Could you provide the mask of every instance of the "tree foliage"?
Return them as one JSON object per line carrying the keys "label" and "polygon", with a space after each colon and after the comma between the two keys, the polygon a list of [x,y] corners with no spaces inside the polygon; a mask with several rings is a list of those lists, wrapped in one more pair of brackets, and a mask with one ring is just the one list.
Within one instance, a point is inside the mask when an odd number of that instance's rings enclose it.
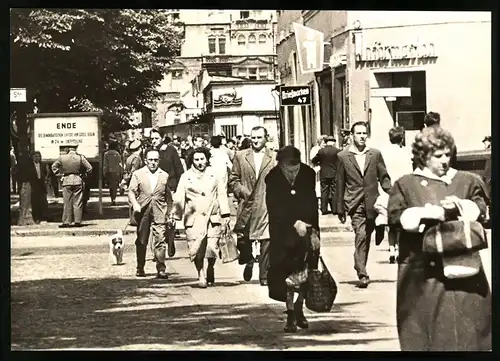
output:
{"label": "tree foliage", "polygon": [[126,128],[128,116],[131,112],[139,110],[142,105],[152,102],[159,96],[157,89],[166,69],[179,51],[182,39],[181,29],[168,22],[167,12],[163,10],[119,9],[34,9],[25,8],[10,10],[11,24],[10,36],[11,56],[11,87],[26,87],[31,97],[36,98],[36,106],[40,112],[88,111],[99,110],[104,111],[104,125],[110,132]]}

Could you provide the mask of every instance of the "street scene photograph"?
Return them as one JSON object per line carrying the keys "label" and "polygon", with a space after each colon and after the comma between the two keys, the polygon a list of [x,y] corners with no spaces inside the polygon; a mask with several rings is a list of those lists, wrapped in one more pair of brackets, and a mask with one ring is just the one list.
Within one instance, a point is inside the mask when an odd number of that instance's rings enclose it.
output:
{"label": "street scene photograph", "polygon": [[5,341],[11,351],[87,350],[140,351],[492,351],[491,240],[491,46],[492,32],[491,13],[475,11],[383,11],[10,8],[10,182],[10,341]]}

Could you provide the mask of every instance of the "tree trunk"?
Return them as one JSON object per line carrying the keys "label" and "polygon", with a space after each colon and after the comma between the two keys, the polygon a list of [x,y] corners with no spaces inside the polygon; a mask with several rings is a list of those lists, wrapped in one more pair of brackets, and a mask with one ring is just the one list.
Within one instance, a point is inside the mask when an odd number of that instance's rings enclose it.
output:
{"label": "tree trunk", "polygon": [[20,192],[20,203],[19,214],[18,225],[22,226],[34,224],[32,213],[31,198],[31,184],[28,182],[23,182]]}

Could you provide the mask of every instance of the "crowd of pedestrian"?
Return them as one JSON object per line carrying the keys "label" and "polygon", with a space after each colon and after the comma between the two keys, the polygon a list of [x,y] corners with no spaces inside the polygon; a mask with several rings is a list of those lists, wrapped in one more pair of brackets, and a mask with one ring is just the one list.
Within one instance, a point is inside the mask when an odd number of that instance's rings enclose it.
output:
{"label": "crowd of pedestrian", "polygon": [[[222,135],[207,136],[169,137],[154,128],[147,140],[133,140],[128,146],[126,160],[113,143],[104,155],[104,171],[113,205],[120,188],[127,193],[130,206],[130,222],[137,227],[136,248],[136,277],[144,277],[148,242],[152,242],[158,278],[168,279],[167,259],[175,254],[175,224],[183,220],[187,240],[189,256],[197,273],[199,287],[205,288],[216,284],[215,266],[220,250],[221,235],[230,223],[230,203],[232,198],[237,210],[233,231],[237,237],[238,261],[243,267],[243,280],[252,280],[254,264],[258,263],[260,285],[268,288],[270,298],[284,303],[287,316],[284,332],[296,332],[298,328],[309,328],[303,310],[307,284],[307,270],[317,269],[320,251],[319,213],[336,215],[342,224],[349,218],[354,232],[353,266],[358,280],[356,287],[367,289],[371,282],[368,270],[369,250],[374,233],[377,246],[387,237],[389,245],[389,262],[398,264],[397,303],[397,325],[402,350],[491,350],[491,293],[477,249],[473,249],[464,221],[485,224],[490,206],[491,175],[482,177],[456,169],[457,149],[452,135],[440,126],[440,114],[431,111],[425,118],[425,126],[409,147],[405,143],[405,130],[396,126],[387,133],[391,145],[380,150],[368,144],[368,123],[356,121],[351,127],[350,136],[337,148],[335,136],[322,135],[310,153],[310,165],[301,162],[301,152],[293,146],[286,146],[277,151],[267,148],[268,132],[263,126],[254,127],[249,136],[227,139]],[[64,206],[62,227],[81,225],[84,182],[92,170],[86,158],[76,152],[76,147],[71,147],[50,168],[62,181]],[[35,151],[30,179],[34,179],[32,191],[42,193],[44,174],[40,166],[41,155]],[[43,217],[44,197],[34,197],[34,216]],[[435,252],[429,251],[429,243],[438,242],[442,243]],[[321,189],[319,206],[316,189],[318,181]],[[492,138],[486,137],[483,142],[488,149]]]}

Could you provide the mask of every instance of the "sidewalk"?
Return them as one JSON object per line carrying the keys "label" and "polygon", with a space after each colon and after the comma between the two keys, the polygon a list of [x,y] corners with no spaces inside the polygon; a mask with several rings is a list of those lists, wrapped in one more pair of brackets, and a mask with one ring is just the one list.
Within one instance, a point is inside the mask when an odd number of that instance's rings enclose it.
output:
{"label": "sidewalk", "polygon": [[216,265],[216,285],[207,289],[198,288],[194,266],[187,257],[186,242],[177,241],[177,255],[166,262],[170,280],[155,280],[154,262],[146,262],[147,279],[135,278],[135,254],[131,237],[127,236],[123,266],[110,266],[106,237],[80,237],[64,238],[42,237],[13,237],[12,242],[11,302],[12,312],[12,349],[66,349],[153,350],[319,350],[341,351],[399,350],[395,322],[395,294],[396,266],[387,263],[387,252],[375,246],[370,255],[369,270],[373,282],[366,291],[355,288],[355,273],[352,267],[352,235],[331,238],[323,247],[322,252],[325,262],[337,281],[339,291],[333,310],[322,314],[305,311],[311,327],[294,334],[284,334],[283,329],[285,319],[284,304],[269,299],[267,287],[261,287],[256,279],[258,271],[255,266],[253,280],[247,283],[242,280],[243,267],[236,263],[222,264],[219,259]]}

